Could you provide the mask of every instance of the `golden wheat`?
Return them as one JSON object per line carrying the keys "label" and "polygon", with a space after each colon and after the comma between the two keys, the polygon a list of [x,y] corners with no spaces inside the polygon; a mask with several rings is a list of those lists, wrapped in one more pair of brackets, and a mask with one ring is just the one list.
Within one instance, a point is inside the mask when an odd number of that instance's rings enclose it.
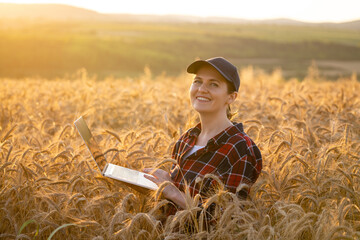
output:
{"label": "golden wheat", "polygon": [[[157,167],[168,171],[174,162],[171,158],[171,148],[180,135],[199,120],[191,108],[188,96],[189,76],[153,78],[148,70],[138,79],[107,79],[99,81],[88,77],[85,71],[73,79],[48,80],[29,78],[21,80],[1,79],[0,96],[0,239],[117,239],[360,239],[360,97],[360,85],[355,76],[333,82],[314,82],[313,72],[303,81],[291,80],[284,82],[279,69],[268,75],[250,67],[241,71],[242,83],[238,100],[233,104],[234,120],[243,122],[247,132],[255,140],[263,155],[263,172],[257,182],[252,186],[249,199],[245,201],[239,199],[235,194],[224,191],[223,185],[215,175],[207,175],[205,179],[197,179],[198,185],[207,180],[219,182],[218,188],[204,203],[202,208],[197,207],[203,199],[198,194],[193,198],[186,192],[187,208],[161,221],[161,212],[170,202],[161,198],[161,191],[168,183],[164,184],[154,195],[143,195],[116,181],[100,176],[85,146],[73,126],[73,122],[79,115],[84,115],[96,139],[103,147],[106,158],[113,163],[140,170],[146,167]],[[214,204],[215,208],[211,214],[206,210]],[[243,184],[238,187],[238,191],[249,186]]]}

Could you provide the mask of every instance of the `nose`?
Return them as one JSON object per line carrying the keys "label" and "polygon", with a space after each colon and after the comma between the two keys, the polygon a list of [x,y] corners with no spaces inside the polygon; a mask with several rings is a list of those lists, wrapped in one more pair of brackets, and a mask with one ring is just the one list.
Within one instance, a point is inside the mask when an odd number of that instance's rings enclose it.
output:
{"label": "nose", "polygon": [[206,92],[208,90],[205,84],[203,83],[198,87],[198,91],[202,92]]}

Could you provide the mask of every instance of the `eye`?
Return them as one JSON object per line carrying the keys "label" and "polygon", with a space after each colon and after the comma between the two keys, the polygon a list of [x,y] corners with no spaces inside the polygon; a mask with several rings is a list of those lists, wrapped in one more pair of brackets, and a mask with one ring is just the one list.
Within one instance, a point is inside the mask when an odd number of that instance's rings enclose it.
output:
{"label": "eye", "polygon": [[211,84],[210,82],[210,86],[214,87],[218,87],[220,86],[216,83],[212,82]]}
{"label": "eye", "polygon": [[202,82],[198,79],[194,79],[193,84],[200,84]]}

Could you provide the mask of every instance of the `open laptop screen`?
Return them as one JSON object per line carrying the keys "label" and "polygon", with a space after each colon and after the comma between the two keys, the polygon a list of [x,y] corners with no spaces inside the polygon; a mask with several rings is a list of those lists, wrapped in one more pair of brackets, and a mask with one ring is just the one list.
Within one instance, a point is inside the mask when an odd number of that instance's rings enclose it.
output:
{"label": "open laptop screen", "polygon": [[104,169],[107,163],[107,162],[97,143],[91,133],[86,123],[82,117],[78,118],[74,123],[85,143],[89,150],[99,169],[102,174]]}

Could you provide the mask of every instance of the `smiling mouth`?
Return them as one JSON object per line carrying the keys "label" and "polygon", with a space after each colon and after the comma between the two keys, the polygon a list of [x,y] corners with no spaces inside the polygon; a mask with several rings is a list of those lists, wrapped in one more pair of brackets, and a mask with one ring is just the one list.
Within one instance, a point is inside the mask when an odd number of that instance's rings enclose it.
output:
{"label": "smiling mouth", "polygon": [[209,102],[211,100],[209,98],[203,97],[196,97],[197,100]]}

